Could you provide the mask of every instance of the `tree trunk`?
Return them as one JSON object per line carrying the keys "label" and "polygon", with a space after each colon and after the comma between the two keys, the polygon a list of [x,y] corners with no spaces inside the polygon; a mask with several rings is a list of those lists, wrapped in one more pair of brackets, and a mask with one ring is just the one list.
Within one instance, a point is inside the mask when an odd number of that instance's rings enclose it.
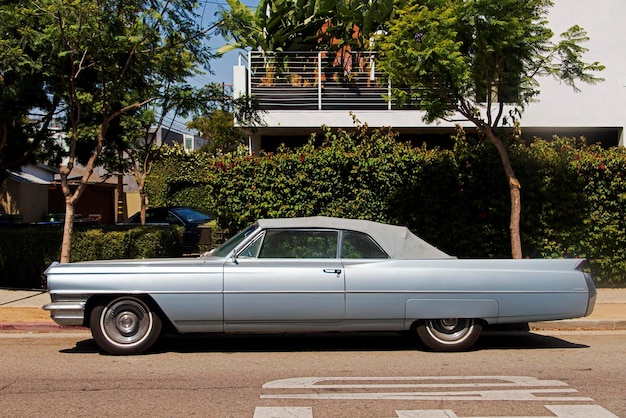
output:
{"label": "tree trunk", "polygon": [[522,250],[520,229],[521,211],[521,185],[516,177],[510,161],[506,147],[502,140],[490,129],[486,129],[486,134],[489,140],[494,144],[498,151],[507,179],[509,187],[511,203],[510,222],[510,234],[512,258],[517,259],[522,259]]}
{"label": "tree trunk", "polygon": [[65,201],[65,217],[63,233],[63,238],[62,242],[60,262],[63,263],[69,263],[70,261],[71,245],[74,221],[75,210],[72,196],[66,196]]}
{"label": "tree trunk", "polygon": [[85,166],[85,171],[78,184],[76,190],[72,194],[69,184],[69,176],[73,167],[73,157],[67,167],[61,170],[61,186],[65,197],[66,207],[66,213],[64,225],[64,231],[61,252],[60,263],[70,263],[71,244],[73,229],[75,209],[75,205],[79,200],[83,193],[93,172],[97,159],[102,149],[104,134],[108,125],[103,123],[98,138],[98,143]]}
{"label": "tree trunk", "polygon": [[146,194],[143,186],[140,186],[140,216],[141,224],[144,225],[146,224],[146,219],[147,199]]}
{"label": "tree trunk", "polygon": [[[140,221],[143,226],[146,222],[147,196],[145,191],[145,187],[146,179],[148,173],[145,171],[141,171],[138,165],[135,165],[134,172],[134,177],[136,182],[138,186],[138,190],[140,198]],[[143,167],[147,167],[147,163],[144,161]]]}

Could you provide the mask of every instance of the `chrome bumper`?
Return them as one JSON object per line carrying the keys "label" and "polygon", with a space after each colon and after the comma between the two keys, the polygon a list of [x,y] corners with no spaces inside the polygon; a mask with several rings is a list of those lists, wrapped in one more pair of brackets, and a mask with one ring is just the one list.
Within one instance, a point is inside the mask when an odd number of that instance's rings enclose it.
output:
{"label": "chrome bumper", "polygon": [[43,306],[43,309],[50,311],[51,318],[58,324],[64,326],[82,326],[84,323],[84,318],[87,295],[61,295],[51,294],[52,302]]}
{"label": "chrome bumper", "polygon": [[589,294],[589,298],[586,312],[584,316],[590,316],[593,311],[595,306],[597,294],[597,290],[594,283],[593,279],[591,275],[585,272],[585,278],[587,283]]}

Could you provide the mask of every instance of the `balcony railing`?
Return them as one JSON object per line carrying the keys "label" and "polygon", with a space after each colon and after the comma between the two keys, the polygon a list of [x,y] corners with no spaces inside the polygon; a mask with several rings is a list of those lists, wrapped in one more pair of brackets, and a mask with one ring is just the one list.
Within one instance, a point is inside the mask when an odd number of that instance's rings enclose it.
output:
{"label": "balcony railing", "polygon": [[376,71],[374,52],[290,52],[278,53],[251,51],[249,55],[248,63],[250,72],[248,90],[253,95],[257,97],[262,107],[269,110],[385,110],[392,109],[392,103],[388,100],[390,96],[390,85],[382,73]]}

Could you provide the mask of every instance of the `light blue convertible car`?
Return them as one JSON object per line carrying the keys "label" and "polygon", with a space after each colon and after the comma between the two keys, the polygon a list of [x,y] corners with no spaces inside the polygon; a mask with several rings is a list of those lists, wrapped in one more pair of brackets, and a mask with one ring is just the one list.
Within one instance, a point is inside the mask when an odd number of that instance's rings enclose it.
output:
{"label": "light blue convertible car", "polygon": [[584,259],[466,260],[451,257],[412,234],[407,228],[360,220],[319,217],[259,220],[210,253],[196,258],[100,261],[50,265],[46,272],[51,303],[44,307],[58,324],[89,326],[96,342],[104,351],[114,354],[137,354],[149,349],[163,330],[181,333],[263,333],[353,331],[406,331],[416,333],[427,348],[440,351],[466,350],[473,345],[486,325],[520,323],[581,317],[590,314],[594,308],[596,292],[591,276],[582,270]]}

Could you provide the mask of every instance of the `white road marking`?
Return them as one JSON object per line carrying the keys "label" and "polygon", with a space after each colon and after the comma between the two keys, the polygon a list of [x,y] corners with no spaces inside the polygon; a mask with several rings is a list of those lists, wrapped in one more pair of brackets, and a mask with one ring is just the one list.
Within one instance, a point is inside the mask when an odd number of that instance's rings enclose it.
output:
{"label": "white road marking", "polygon": [[312,407],[256,407],[253,418],[312,418],[313,416]]}
{"label": "white road marking", "polygon": [[[596,405],[545,405],[543,406],[551,411],[556,415],[544,416],[518,416],[514,417],[510,416],[505,417],[501,416],[493,417],[478,417],[472,416],[472,418],[591,418],[620,418],[600,406]],[[451,410],[396,410],[397,418],[462,418],[457,415]]]}
{"label": "white road marking", "polygon": [[[566,383],[556,380],[542,380],[527,376],[410,376],[408,377],[302,377],[277,380],[265,383],[262,387],[267,390],[289,389],[291,393],[265,393],[260,396],[265,399],[294,399],[363,400],[367,399],[388,400],[489,401],[498,400],[521,401],[591,401],[589,397],[576,397],[567,395],[578,391],[570,388],[562,388]],[[426,389],[423,391],[409,391],[396,389]],[[384,391],[377,392],[370,389],[387,389]],[[292,389],[299,389],[301,393],[294,393]],[[431,389],[449,389],[435,392]]]}
{"label": "white road marking", "polygon": [[452,410],[401,410],[403,411],[396,410],[397,418],[459,418]]}
{"label": "white road marking", "polygon": [[[259,396],[264,399],[351,400],[477,401],[510,401],[595,402],[592,398],[571,395],[578,392],[564,382],[556,380],[542,380],[527,376],[409,376],[407,377],[302,377],[276,380],[265,383],[262,387],[266,392]],[[533,418],[619,418],[599,405],[571,405],[544,405],[553,415]],[[253,418],[313,418],[313,409],[306,407],[257,407]],[[398,418],[459,418],[453,410],[440,409],[436,410],[395,410]],[[532,418],[530,417],[496,417],[500,418]],[[495,417],[471,417],[475,418],[497,418]],[[376,391],[376,389],[387,389],[384,391]]]}
{"label": "white road marking", "polygon": [[620,418],[598,405],[545,405],[545,407],[554,413],[560,418],[587,418],[591,417],[596,418]]}
{"label": "white road marking", "polygon": [[531,390],[506,390],[470,391],[436,392],[380,392],[376,393],[370,392],[358,393],[360,392],[330,393],[314,393],[294,394],[290,393],[278,394],[263,394],[260,398],[267,399],[304,399],[327,400],[404,400],[464,401],[584,401],[593,401],[593,399],[588,397],[556,396],[536,396],[538,395],[555,393],[562,394],[578,392],[574,389],[533,389]]}
{"label": "white road marking", "polygon": [[[546,416],[517,416],[477,417],[473,416],[472,418],[591,418],[620,418],[600,406],[596,405],[543,405],[556,415]],[[253,418],[313,418],[313,411],[311,407],[256,407]],[[455,414],[453,410],[397,410],[395,411],[398,418],[463,418]]]}
{"label": "white road marking", "polygon": [[[568,386],[564,382],[556,380],[540,380],[533,377],[521,376],[411,376],[409,377],[302,377],[276,380],[265,383],[262,387],[269,389],[323,389],[384,388],[466,388],[489,387],[537,387]],[[331,382],[362,382],[345,384]]]}

